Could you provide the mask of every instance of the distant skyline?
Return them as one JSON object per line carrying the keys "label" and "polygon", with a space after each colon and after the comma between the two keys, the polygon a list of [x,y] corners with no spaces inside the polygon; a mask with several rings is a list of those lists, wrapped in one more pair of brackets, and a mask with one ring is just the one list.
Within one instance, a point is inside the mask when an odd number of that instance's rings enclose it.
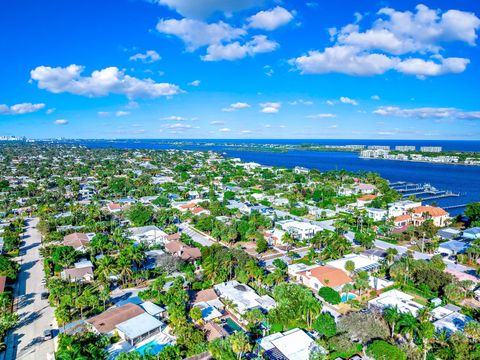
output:
{"label": "distant skyline", "polygon": [[93,2],[74,0],[18,0],[4,3],[0,15],[0,47],[2,55],[0,73],[0,135],[14,135],[37,139],[58,137],[92,139],[138,138],[167,139],[379,139],[471,140],[480,139],[480,52],[477,45],[480,28],[480,3],[471,0],[387,1],[345,1],[341,3],[321,0],[296,1],[266,0],[100,0]]}

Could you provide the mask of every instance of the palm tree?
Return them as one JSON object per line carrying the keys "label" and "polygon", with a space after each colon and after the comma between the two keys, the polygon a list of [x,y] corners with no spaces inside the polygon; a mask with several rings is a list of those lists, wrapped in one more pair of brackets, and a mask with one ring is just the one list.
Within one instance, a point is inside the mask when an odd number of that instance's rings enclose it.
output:
{"label": "palm tree", "polygon": [[394,337],[395,327],[401,317],[401,315],[399,312],[397,307],[389,307],[384,310],[383,315],[385,320],[390,327],[391,331],[391,335],[392,339]]}
{"label": "palm tree", "polygon": [[419,328],[418,326],[417,332],[420,338],[421,338],[423,350],[423,360],[426,360],[427,354],[430,347],[431,342],[434,337],[435,333],[435,327],[431,322],[426,321],[422,322],[421,322]]}
{"label": "palm tree", "polygon": [[402,313],[398,323],[400,329],[400,333],[406,337],[412,344],[414,335],[418,330],[419,323],[418,322],[416,318],[412,314],[408,313]]}
{"label": "palm tree", "polygon": [[232,350],[236,353],[239,360],[241,359],[244,353],[251,351],[251,344],[250,344],[248,336],[242,331],[238,331],[231,335],[230,339],[232,347]]}
{"label": "palm tree", "polygon": [[117,273],[117,268],[113,258],[107,255],[108,256],[104,256],[97,261],[97,267],[95,271],[95,275],[101,280],[105,282],[108,282],[109,277]]}

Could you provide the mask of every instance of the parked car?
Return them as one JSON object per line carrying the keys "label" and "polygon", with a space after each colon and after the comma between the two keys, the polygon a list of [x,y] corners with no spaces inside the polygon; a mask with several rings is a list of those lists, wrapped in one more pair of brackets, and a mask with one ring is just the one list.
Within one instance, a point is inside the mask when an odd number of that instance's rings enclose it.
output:
{"label": "parked car", "polygon": [[47,292],[43,292],[41,295],[41,299],[44,300],[48,299],[49,295],[49,293]]}
{"label": "parked car", "polygon": [[52,331],[51,329],[48,329],[44,330],[44,340],[46,341],[52,339],[53,336]]}

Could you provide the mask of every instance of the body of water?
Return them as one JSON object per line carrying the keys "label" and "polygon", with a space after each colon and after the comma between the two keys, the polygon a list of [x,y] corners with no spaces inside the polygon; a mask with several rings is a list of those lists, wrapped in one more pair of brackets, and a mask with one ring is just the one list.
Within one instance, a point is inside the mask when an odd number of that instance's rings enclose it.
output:
{"label": "body of water", "polygon": [[[221,145],[226,142],[242,144],[246,143],[269,144],[302,144],[345,145],[355,144],[360,145],[388,145],[392,147],[399,145],[430,146],[442,146],[444,150],[471,151],[480,151],[480,141],[454,141],[392,140],[197,140],[211,143],[211,146],[176,145],[166,144],[160,140],[81,140],[74,143],[92,148],[127,148],[204,150],[218,151],[224,153],[229,157],[237,157],[247,162],[251,161],[270,166],[289,167],[300,166],[323,171],[344,169],[348,171],[359,172],[376,172],[392,182],[403,181],[422,184],[428,183],[440,190],[448,190],[462,195],[460,196],[433,200],[426,203],[434,201],[440,206],[449,206],[468,203],[480,200],[480,166],[451,165],[366,159],[361,159],[357,153],[343,152],[327,152],[294,150],[283,153],[279,152],[269,152],[241,151]],[[463,208],[448,210],[452,214],[458,214],[462,212]]]}

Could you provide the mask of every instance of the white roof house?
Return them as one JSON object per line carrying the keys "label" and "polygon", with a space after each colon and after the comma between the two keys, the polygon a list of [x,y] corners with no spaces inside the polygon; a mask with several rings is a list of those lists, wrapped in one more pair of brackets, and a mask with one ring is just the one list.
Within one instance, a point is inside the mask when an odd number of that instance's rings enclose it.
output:
{"label": "white roof house", "polygon": [[379,221],[383,220],[387,217],[388,211],[383,209],[373,208],[366,208],[367,216],[374,220],[375,221]]}
{"label": "white roof house", "polygon": [[220,298],[230,300],[236,307],[236,309],[241,315],[248,311],[255,308],[260,308],[269,311],[277,305],[274,299],[267,295],[260,296],[250,287],[235,280],[215,285],[214,288]]}
{"label": "white roof house", "polygon": [[463,314],[459,313],[460,308],[451,304],[446,304],[448,305],[438,307],[432,310],[431,314],[434,320],[433,324],[438,332],[442,331],[446,331],[450,335],[456,332],[463,332],[465,326],[468,322],[473,321],[471,318]]}
{"label": "white roof house", "polygon": [[283,333],[277,333],[264,337],[258,341],[259,346],[264,352],[264,356],[268,359],[306,360],[310,359],[310,354],[313,349],[324,353],[324,349],[317,346],[315,342],[307,333],[300,329],[297,328]]}
{"label": "white roof house", "polygon": [[163,243],[168,235],[156,226],[149,225],[151,226],[136,227],[128,229],[129,235],[130,238],[138,243],[145,242],[149,244],[156,244]]}
{"label": "white roof house", "polygon": [[146,313],[141,314],[123,322],[117,325],[116,327],[120,334],[123,339],[133,345],[142,341],[160,332],[165,323]]}
{"label": "white roof house", "polygon": [[292,220],[285,220],[283,221],[278,221],[277,224],[281,226],[283,230],[289,233],[293,237],[298,240],[306,240],[312,237],[317,233],[323,230],[323,228],[319,226],[307,222],[303,222]]}
{"label": "white roof house", "polygon": [[347,254],[343,258],[336,260],[331,261],[326,264],[328,265],[345,271],[345,264],[349,261],[353,261],[355,268],[354,272],[366,271],[370,271],[379,267],[380,265],[378,262],[371,258],[364,255],[354,254]]}
{"label": "white roof house", "polygon": [[368,304],[369,308],[374,307],[383,310],[387,308],[397,308],[399,312],[404,313],[409,313],[415,316],[417,316],[419,310],[423,308],[423,306],[413,300],[414,297],[398,290],[394,289],[388,291],[369,301]]}
{"label": "white roof house", "polygon": [[409,209],[412,209],[421,206],[422,202],[407,200],[402,200],[404,201],[400,201],[392,203],[391,203],[388,209],[388,216],[391,217],[396,217],[407,213]]}

